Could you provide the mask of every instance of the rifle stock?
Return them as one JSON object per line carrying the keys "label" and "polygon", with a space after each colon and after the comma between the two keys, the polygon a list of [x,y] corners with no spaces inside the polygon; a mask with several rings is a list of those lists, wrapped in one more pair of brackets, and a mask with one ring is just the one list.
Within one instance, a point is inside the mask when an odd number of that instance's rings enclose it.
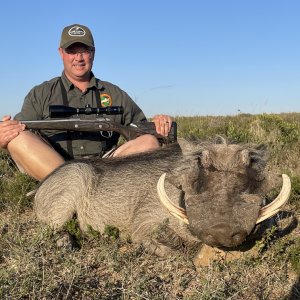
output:
{"label": "rifle stock", "polygon": [[151,134],[158,138],[162,142],[167,144],[168,143],[177,142],[177,126],[176,122],[172,122],[172,126],[168,136],[159,135],[156,131],[154,122],[139,122],[132,124],[128,126],[122,125],[106,119],[101,120],[97,119],[93,120],[73,119],[56,119],[54,120],[41,120],[25,121],[21,121],[21,123],[25,124],[27,129],[40,130],[53,130],[76,131],[96,132],[99,131],[114,131],[118,133],[123,136],[127,140],[131,140],[139,136],[146,134]]}

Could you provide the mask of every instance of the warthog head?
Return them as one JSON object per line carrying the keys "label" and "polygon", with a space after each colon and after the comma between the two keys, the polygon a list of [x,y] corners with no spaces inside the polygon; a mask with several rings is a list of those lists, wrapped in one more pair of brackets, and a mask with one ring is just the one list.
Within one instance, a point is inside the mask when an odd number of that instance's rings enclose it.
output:
{"label": "warthog head", "polygon": [[[206,244],[215,247],[235,247],[244,242],[246,238],[257,224],[277,213],[279,208],[288,200],[291,187],[289,177],[283,174],[283,187],[277,198],[267,206],[262,208],[264,197],[274,187],[274,183],[265,171],[267,157],[265,148],[257,146],[229,144],[222,138],[220,143],[195,143],[183,140],[179,142],[187,162],[181,169],[169,174],[163,174],[158,183],[158,192],[160,199],[173,215],[187,223],[192,234],[196,236]],[[164,188],[165,176],[167,181],[182,189],[184,193],[184,209],[173,204],[167,195]]]}

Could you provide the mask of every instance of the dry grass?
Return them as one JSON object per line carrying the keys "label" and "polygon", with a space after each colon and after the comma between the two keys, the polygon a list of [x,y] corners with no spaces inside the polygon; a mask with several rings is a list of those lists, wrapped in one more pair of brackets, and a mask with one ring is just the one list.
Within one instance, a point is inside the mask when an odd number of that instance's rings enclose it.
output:
{"label": "dry grass", "polygon": [[259,116],[243,115],[232,117],[195,117],[191,118],[177,117],[180,136],[196,135],[202,138],[222,133],[237,142],[245,142],[266,143],[270,150],[270,167],[281,172],[286,172],[292,177],[293,193],[285,211],[277,217],[278,225],[266,232],[261,240],[257,241],[256,246],[259,256],[255,258],[247,257],[231,262],[217,261],[210,266],[197,269],[193,266],[190,253],[178,253],[178,255],[160,258],[144,251],[143,247],[109,236],[102,236],[92,231],[84,237],[69,224],[68,228],[60,232],[56,232],[37,222],[31,206],[32,200],[25,197],[26,193],[34,188],[36,183],[26,176],[19,174],[3,152],[0,158],[1,175],[0,192],[0,299],[7,299],[183,299],[300,299],[300,228],[298,223],[300,214],[299,199],[300,195],[299,158],[299,130],[300,114],[284,114],[280,115],[263,115]]}

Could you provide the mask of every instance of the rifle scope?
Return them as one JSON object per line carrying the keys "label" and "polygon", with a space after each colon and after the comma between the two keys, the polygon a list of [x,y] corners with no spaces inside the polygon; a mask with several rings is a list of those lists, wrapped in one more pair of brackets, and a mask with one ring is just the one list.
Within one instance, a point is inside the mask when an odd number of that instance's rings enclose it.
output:
{"label": "rifle scope", "polygon": [[122,106],[114,106],[106,107],[94,108],[88,105],[86,107],[82,108],[77,108],[61,105],[49,105],[49,114],[50,118],[63,118],[70,117],[70,116],[83,114],[86,115],[95,114],[99,115],[103,114],[112,115],[121,114],[125,111],[124,110]]}

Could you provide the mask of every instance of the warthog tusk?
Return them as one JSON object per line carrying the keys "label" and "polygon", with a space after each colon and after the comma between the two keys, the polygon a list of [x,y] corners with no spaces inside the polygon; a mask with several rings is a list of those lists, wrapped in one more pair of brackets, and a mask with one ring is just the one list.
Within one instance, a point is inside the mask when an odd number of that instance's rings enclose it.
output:
{"label": "warthog tusk", "polygon": [[279,212],[281,207],[288,201],[291,191],[291,183],[290,178],[286,174],[282,174],[283,184],[282,183],[282,188],[279,194],[272,202],[260,209],[258,218],[256,222],[256,224],[258,224],[267,219],[273,216]]}
{"label": "warthog tusk", "polygon": [[182,208],[176,205],[170,200],[165,191],[164,185],[166,174],[165,172],[164,174],[162,174],[158,181],[157,186],[157,190],[159,198],[161,202],[173,216],[184,222],[184,223],[189,224],[185,209]]}

